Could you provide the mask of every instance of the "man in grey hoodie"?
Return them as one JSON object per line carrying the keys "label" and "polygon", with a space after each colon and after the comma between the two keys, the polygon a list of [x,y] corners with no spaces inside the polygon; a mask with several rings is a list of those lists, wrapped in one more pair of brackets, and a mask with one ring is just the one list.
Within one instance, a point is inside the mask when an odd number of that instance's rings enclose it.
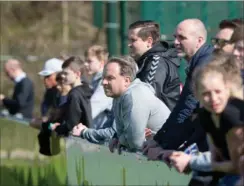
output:
{"label": "man in grey hoodie", "polygon": [[117,136],[111,140],[110,145],[110,151],[113,152],[114,148],[121,146],[125,147],[130,151],[136,151],[141,149],[143,144],[146,139],[145,134],[145,129],[148,128],[153,132],[157,132],[161,128],[163,124],[169,116],[170,112],[169,108],[161,101],[156,97],[154,93],[154,89],[148,84],[142,82],[138,79],[136,79],[136,63],[132,58],[128,57],[123,57],[119,58],[115,57],[109,60],[105,67],[103,74],[103,82],[102,82],[104,89],[106,95],[113,98],[113,114],[115,118],[117,132]]}

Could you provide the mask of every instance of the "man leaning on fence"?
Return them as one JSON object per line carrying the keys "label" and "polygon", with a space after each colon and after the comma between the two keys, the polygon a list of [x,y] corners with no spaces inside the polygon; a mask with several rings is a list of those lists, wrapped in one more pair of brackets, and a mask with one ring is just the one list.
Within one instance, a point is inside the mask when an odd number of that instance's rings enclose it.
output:
{"label": "man leaning on fence", "polygon": [[119,58],[115,57],[109,60],[104,69],[103,76],[103,85],[105,93],[108,97],[114,98],[113,103],[113,112],[115,119],[117,132],[117,136],[112,139],[110,143],[110,149],[113,153],[114,148],[122,146],[126,148],[130,151],[135,151],[141,149],[142,145],[145,140],[145,128],[148,128],[155,132],[159,130],[168,117],[170,113],[170,111],[167,106],[154,95],[154,91],[151,85],[145,83],[136,78],[136,73],[137,67],[135,61],[130,57],[123,57]]}

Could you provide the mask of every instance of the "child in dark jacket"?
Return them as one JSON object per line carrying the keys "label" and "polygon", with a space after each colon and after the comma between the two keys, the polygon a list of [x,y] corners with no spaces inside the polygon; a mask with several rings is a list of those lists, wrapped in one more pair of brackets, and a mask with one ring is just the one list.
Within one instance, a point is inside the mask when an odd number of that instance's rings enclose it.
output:
{"label": "child in dark jacket", "polygon": [[92,90],[87,83],[79,81],[80,80],[85,68],[84,63],[79,57],[71,57],[65,61],[62,66],[63,70],[63,80],[62,87],[69,85],[72,87],[67,96],[67,101],[60,107],[63,111],[62,117],[60,118],[60,122],[51,124],[49,128],[53,131],[55,131],[58,135],[62,135],[67,136],[74,126],[78,124],[78,123],[82,123],[88,127],[90,127],[92,122],[91,111],[90,98],[92,94]]}

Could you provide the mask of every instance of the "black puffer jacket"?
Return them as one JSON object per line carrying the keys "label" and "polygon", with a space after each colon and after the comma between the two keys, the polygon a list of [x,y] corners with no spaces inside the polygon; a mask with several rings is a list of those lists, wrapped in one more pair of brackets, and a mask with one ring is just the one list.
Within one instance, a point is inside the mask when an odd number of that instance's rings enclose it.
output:
{"label": "black puffer jacket", "polygon": [[180,65],[180,61],[177,57],[177,54],[174,48],[170,47],[170,45],[166,42],[162,41],[157,43],[149,50],[140,57],[137,61],[138,66],[139,70],[137,76],[141,81],[146,82],[150,84],[155,88],[156,96],[166,104],[171,111],[176,104],[179,98],[180,94],[180,81],[179,76],[178,69]]}

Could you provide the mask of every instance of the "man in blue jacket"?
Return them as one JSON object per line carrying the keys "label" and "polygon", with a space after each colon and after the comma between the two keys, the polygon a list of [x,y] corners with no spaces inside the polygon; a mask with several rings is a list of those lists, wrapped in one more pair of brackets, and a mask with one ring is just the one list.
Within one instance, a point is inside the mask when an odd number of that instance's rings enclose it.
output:
{"label": "man in blue jacket", "polygon": [[207,37],[207,33],[206,29],[204,25],[200,20],[196,19],[186,19],[178,24],[174,35],[175,39],[174,44],[176,49],[179,57],[185,58],[188,63],[188,66],[186,70],[187,76],[185,84],[182,93],[178,102],[176,106],[163,126],[154,137],[154,140],[144,144],[144,153],[146,153],[150,159],[157,159],[163,149],[184,150],[188,145],[188,140],[192,135],[196,135],[196,140],[190,141],[196,143],[201,151],[207,151],[207,145],[205,139],[205,134],[203,130],[199,125],[195,125],[190,118],[193,112],[197,107],[199,103],[194,96],[191,83],[192,83],[192,74],[195,68],[208,62],[213,50],[213,47],[206,44]]}

